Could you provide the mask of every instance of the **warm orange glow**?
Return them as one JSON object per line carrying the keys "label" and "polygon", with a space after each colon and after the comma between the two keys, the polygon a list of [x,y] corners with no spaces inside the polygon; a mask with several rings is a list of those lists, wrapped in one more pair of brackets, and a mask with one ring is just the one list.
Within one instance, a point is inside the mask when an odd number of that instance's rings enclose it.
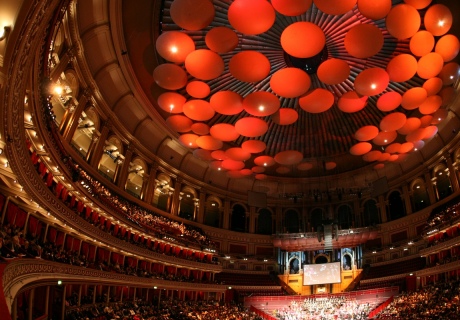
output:
{"label": "warm orange glow", "polygon": [[357,3],[359,11],[366,17],[370,19],[375,20],[383,19],[388,14],[391,9],[392,4],[391,0],[378,0],[380,1],[372,0],[358,0]]}
{"label": "warm orange glow", "polygon": [[237,139],[240,136],[238,132],[236,132],[234,125],[225,123],[220,123],[213,125],[210,129],[210,135],[217,139],[221,140],[222,141],[233,141]]}
{"label": "warm orange glow", "polygon": [[159,64],[154,70],[153,73],[153,77],[158,86],[168,90],[177,90],[182,88],[186,85],[187,81],[187,74],[184,69],[177,65],[170,63]]}
{"label": "warm orange glow", "polygon": [[419,29],[421,24],[421,20],[419,12],[412,6],[405,4],[400,4],[393,7],[390,11],[386,18],[386,26],[389,33],[394,37],[401,40],[411,38]]}
{"label": "warm orange glow", "polygon": [[[321,52],[325,45],[326,38],[322,30],[316,25],[310,22],[305,22],[296,22],[286,27],[282,32],[280,40],[282,48],[290,55],[299,58],[305,58],[312,57]],[[308,46],[304,45],[306,43],[310,44]]]}
{"label": "warm orange glow", "polygon": [[266,145],[265,142],[258,140],[248,140],[244,142],[243,142],[241,146],[243,150],[246,150],[247,152],[254,153],[258,153],[262,152],[266,149]]}
{"label": "warm orange glow", "polygon": [[313,0],[314,3],[318,9],[325,13],[333,15],[339,15],[344,14],[351,10],[355,5],[357,1],[358,0]]}
{"label": "warm orange glow", "polygon": [[424,30],[421,30],[416,33],[410,40],[410,49],[413,54],[418,57],[423,56],[429,53],[433,50],[435,42],[434,36],[429,32]]}
{"label": "warm orange glow", "polygon": [[216,150],[222,148],[223,144],[222,141],[219,140],[214,138],[214,137],[207,135],[205,136],[201,136],[196,139],[196,144],[203,149],[208,150]]}
{"label": "warm orange glow", "polygon": [[359,96],[355,91],[351,91],[343,94],[339,99],[337,104],[339,109],[344,112],[350,113],[357,112],[361,110],[366,106],[368,98],[367,96]]}
{"label": "warm orange glow", "polygon": [[288,125],[292,124],[296,122],[299,116],[296,110],[288,108],[282,108],[272,115],[272,121],[277,124],[280,125]]}
{"label": "warm orange glow", "polygon": [[257,82],[265,78],[269,75],[270,69],[270,62],[262,53],[254,51],[243,51],[236,54],[230,59],[229,64],[229,70],[232,76],[241,81],[246,82]]}
{"label": "warm orange glow", "polygon": [[384,70],[380,68],[369,68],[361,72],[356,78],[354,83],[355,91],[364,96],[371,96],[379,94],[383,92],[387,87],[389,83],[389,77],[388,73]]}
{"label": "warm orange glow", "polygon": [[185,67],[189,74],[200,80],[211,80],[216,78],[222,74],[224,70],[224,62],[222,58],[216,53],[210,50],[203,49],[199,49],[192,52],[186,57],[185,62]]}
{"label": "warm orange glow", "polygon": [[379,132],[379,130],[377,127],[369,125],[370,126],[364,126],[357,130],[354,135],[354,138],[358,140],[359,141],[367,141],[371,140],[377,136]]}
{"label": "warm orange glow", "polygon": [[389,61],[386,69],[390,77],[390,81],[400,82],[404,82],[409,80],[416,74],[418,65],[417,61],[415,57],[409,54],[399,54]]}
{"label": "warm orange glow", "polygon": [[274,73],[270,79],[270,87],[277,95],[288,98],[294,98],[299,96],[303,94],[309,90],[311,83],[310,76],[304,71],[297,68],[283,68]]}
{"label": "warm orange glow", "polygon": [[188,117],[181,115],[171,115],[173,116],[169,116],[166,120],[166,123],[174,130],[178,132],[187,132],[191,130],[192,120],[191,121]]}
{"label": "warm orange glow", "polygon": [[372,24],[357,24],[350,29],[345,36],[344,43],[346,49],[351,56],[358,58],[367,58],[371,57],[379,52],[383,46],[384,39],[381,30],[376,26]]}
{"label": "warm orange glow", "polygon": [[235,0],[230,5],[228,9],[228,20],[233,27],[238,31],[244,34],[250,35],[254,35],[263,33],[270,29],[275,21],[275,10],[269,2],[265,0],[253,0],[249,1],[245,0]]}
{"label": "warm orange glow", "polygon": [[235,124],[235,128],[238,133],[246,137],[258,137],[266,133],[268,129],[268,127],[267,123],[263,120],[258,118],[250,117],[246,117],[238,120]]}
{"label": "warm orange glow", "polygon": [[438,75],[441,71],[444,64],[443,58],[440,54],[435,52],[432,52],[420,58],[418,62],[417,73],[422,79],[427,79],[432,78]]}
{"label": "warm orange glow", "polygon": [[419,87],[415,87],[408,90],[403,94],[403,98],[401,104],[404,109],[408,110],[412,110],[417,108],[426,100],[428,96],[426,90],[423,88]]}
{"label": "warm orange glow", "polygon": [[210,104],[213,109],[217,112],[221,114],[228,115],[235,115],[239,113],[243,110],[243,99],[238,93],[230,91],[220,91],[212,95],[210,99]]}
{"label": "warm orange glow", "polygon": [[444,5],[440,4],[435,4],[427,9],[424,18],[424,22],[425,28],[435,36],[440,36],[446,34],[450,29],[452,25],[453,19],[452,14],[449,8]]}
{"label": "warm orange glow", "polygon": [[380,122],[380,129],[383,131],[387,132],[391,131],[395,131],[403,127],[406,122],[407,119],[405,114],[400,112],[395,112],[385,116]]}
{"label": "warm orange glow", "polygon": [[278,98],[273,94],[268,92],[262,91],[256,91],[246,96],[243,100],[243,107],[246,112],[252,115],[257,116],[262,116],[260,117],[271,115],[277,111],[280,107],[280,102]]}
{"label": "warm orange glow", "polygon": [[215,112],[208,102],[204,100],[194,99],[196,100],[190,100],[186,102],[183,106],[183,111],[185,115],[191,119],[198,121],[206,121],[210,119],[214,116]]}
{"label": "warm orange glow", "polygon": [[395,109],[401,104],[402,100],[402,96],[397,92],[389,92],[382,94],[377,101],[377,108],[382,111],[386,112],[391,111]]}
{"label": "warm orange glow", "polygon": [[214,6],[211,1],[207,0],[175,0],[171,3],[170,12],[171,17],[175,24],[186,30],[198,30],[202,29],[206,27],[213,21],[215,12]]}
{"label": "warm orange glow", "polygon": [[331,108],[334,102],[334,97],[332,93],[325,89],[319,88],[311,91],[299,98],[299,104],[301,108],[305,111],[312,113],[319,113],[324,112]]}
{"label": "warm orange glow", "polygon": [[339,59],[332,58],[322,62],[317,71],[317,75],[320,80],[324,83],[330,85],[339,84],[345,81],[349,77],[350,73],[350,68],[347,62]]}
{"label": "warm orange glow", "polygon": [[271,3],[275,10],[284,15],[289,16],[297,16],[304,13],[311,7],[313,0],[271,0]]}
{"label": "warm orange glow", "polygon": [[239,39],[237,35],[232,29],[225,27],[215,27],[208,32],[205,37],[205,42],[209,49],[215,52],[220,53],[226,53],[231,51],[237,47],[239,42]]}

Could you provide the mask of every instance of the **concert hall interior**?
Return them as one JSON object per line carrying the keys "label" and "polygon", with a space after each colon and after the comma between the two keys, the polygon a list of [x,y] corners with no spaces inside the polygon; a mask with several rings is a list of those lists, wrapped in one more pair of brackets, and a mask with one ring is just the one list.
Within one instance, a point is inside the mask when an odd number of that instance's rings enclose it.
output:
{"label": "concert hall interior", "polygon": [[460,57],[460,2],[454,0],[4,0],[0,1],[0,175],[0,319],[278,319],[408,319],[408,305],[429,301],[412,313],[423,319],[456,318],[458,313],[460,262]]}

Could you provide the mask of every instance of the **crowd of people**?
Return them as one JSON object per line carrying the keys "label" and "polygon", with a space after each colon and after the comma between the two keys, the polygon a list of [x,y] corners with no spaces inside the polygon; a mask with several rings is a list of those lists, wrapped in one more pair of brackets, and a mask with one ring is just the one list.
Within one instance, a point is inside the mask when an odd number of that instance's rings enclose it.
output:
{"label": "crowd of people", "polygon": [[89,320],[93,319],[104,320],[120,319],[121,320],[164,320],[175,319],[179,320],[184,319],[217,320],[217,319],[224,320],[236,319],[243,320],[261,320],[263,319],[239,305],[229,304],[223,304],[213,301],[192,301],[166,300],[161,300],[159,304],[157,300],[152,302],[146,302],[139,299],[135,301],[123,302],[117,302],[108,304],[99,304],[69,309],[66,313],[66,319],[73,320]]}
{"label": "crowd of people", "polygon": [[5,224],[0,228],[0,259],[9,259],[17,257],[28,257],[32,258],[40,256],[41,252],[41,248],[37,241],[39,240],[33,237],[26,239],[20,229],[13,225]]}
{"label": "crowd of people", "polygon": [[13,225],[9,224],[4,224],[0,229],[0,261],[5,260],[24,257],[29,258],[36,258],[88,268],[105,271],[140,277],[151,278],[162,280],[185,282],[216,283],[210,279],[196,279],[191,272],[190,275],[168,273],[167,268],[162,272],[158,272],[121,264],[100,259],[91,262],[84,254],[77,251],[67,250],[51,242],[44,242],[40,239],[31,235],[24,237],[22,231]]}
{"label": "crowd of people", "polygon": [[458,319],[460,310],[460,281],[456,280],[428,285],[414,292],[403,293],[394,299],[377,317],[379,319],[422,319],[426,320],[435,319],[437,320]]}
{"label": "crowd of people", "polygon": [[180,236],[181,239],[174,238],[178,241],[197,243],[201,246],[212,248],[216,246],[205,234],[201,229],[178,222],[142,208],[117,195],[114,194],[104,186],[98,180],[93,178],[71,161],[68,161],[72,170],[78,171],[79,179],[87,186],[87,190],[109,207],[126,216],[129,220],[150,231],[160,235],[168,235],[174,237]]}
{"label": "crowd of people", "polygon": [[454,199],[449,203],[437,209],[433,210],[427,220],[426,231],[442,225],[448,224],[459,218],[460,214],[460,199]]}
{"label": "crowd of people", "polygon": [[370,312],[377,306],[376,303],[363,303],[359,301],[347,298],[343,296],[337,296],[339,297],[317,298],[307,298],[302,302],[292,301],[288,307],[281,310],[275,310],[274,315],[281,320],[316,320],[351,319],[355,320],[360,319],[367,319]]}

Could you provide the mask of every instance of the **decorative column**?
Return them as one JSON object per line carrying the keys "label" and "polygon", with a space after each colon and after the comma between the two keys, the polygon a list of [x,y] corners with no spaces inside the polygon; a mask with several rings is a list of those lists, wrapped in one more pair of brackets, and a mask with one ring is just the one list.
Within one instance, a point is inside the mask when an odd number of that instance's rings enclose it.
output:
{"label": "decorative column", "polygon": [[112,126],[110,121],[105,121],[103,124],[100,135],[99,139],[94,142],[97,142],[92,153],[88,153],[87,158],[88,159],[90,164],[93,168],[97,169],[99,163],[103,153],[105,145],[105,143],[108,137],[111,130],[111,126]]}
{"label": "decorative column", "polygon": [[131,162],[133,154],[133,149],[131,145],[128,145],[126,151],[124,155],[124,160],[122,166],[121,164],[121,168],[115,176],[114,181],[117,185],[117,186],[123,190],[125,190],[125,184],[126,184],[129,173],[129,169],[131,165]]}
{"label": "decorative column", "polygon": [[223,220],[222,224],[222,228],[228,230],[230,225],[230,212],[231,210],[230,205],[231,203],[229,199],[225,199],[224,201]]}
{"label": "decorative column", "polygon": [[[34,288],[30,289],[30,291],[28,305],[28,320],[32,320],[34,319],[33,314],[33,308],[35,297],[35,288]],[[64,304],[64,308],[65,306],[65,289],[64,292],[64,298],[63,296]]]}
{"label": "decorative column", "polygon": [[179,208],[180,204],[179,199],[183,179],[181,177],[177,177],[175,182],[173,196],[172,194],[171,210],[171,214],[177,216],[179,212]]}
{"label": "decorative column", "polygon": [[249,233],[254,234],[255,232],[255,224],[256,212],[256,208],[252,206],[251,205],[250,210],[248,216],[249,214]]}
{"label": "decorative column", "polygon": [[78,121],[87,104],[91,100],[92,92],[90,88],[85,88],[78,101],[78,103],[76,106],[72,106],[67,109],[64,116],[64,120],[62,122],[61,129],[61,133],[64,139],[69,143],[72,139],[78,126]]}
{"label": "decorative column", "polygon": [[200,189],[199,200],[199,204],[198,212],[197,216],[195,220],[199,223],[202,224],[204,221],[204,214],[206,206],[206,196],[207,194],[205,189]]}
{"label": "decorative column", "polygon": [[386,208],[386,202],[383,195],[379,195],[378,198],[378,203],[377,205],[379,209],[381,216],[381,222],[384,223],[388,221],[387,213]]}
{"label": "decorative column", "polygon": [[449,154],[445,156],[446,160],[446,163],[449,169],[449,175],[452,186],[453,192],[454,193],[460,189],[459,184],[459,180],[458,182],[456,171],[453,164],[452,160]]}
{"label": "decorative column", "polygon": [[67,51],[59,58],[59,61],[55,67],[51,72],[50,79],[53,82],[57,82],[60,77],[67,67],[70,61],[72,61],[75,57],[75,52],[74,48],[70,47],[69,47]]}
{"label": "decorative column", "polygon": [[404,184],[402,187],[403,194],[406,210],[406,215],[408,215],[412,213],[413,212],[412,209],[411,197],[411,193],[409,189],[407,184]]}
{"label": "decorative column", "polygon": [[144,194],[143,199],[146,203],[151,204],[153,200],[157,182],[156,181],[157,175],[157,171],[159,166],[156,162],[151,165],[150,171],[148,177],[148,181],[146,189]]}
{"label": "decorative column", "polygon": [[276,224],[276,228],[275,232],[278,233],[276,234],[283,233],[282,213],[282,207],[278,206],[277,206],[275,210],[276,217],[275,218]]}
{"label": "decorative column", "polygon": [[428,171],[424,173],[425,179],[425,184],[428,192],[430,203],[431,204],[437,203],[436,202],[436,198],[434,190],[433,182],[432,182],[430,173]]}

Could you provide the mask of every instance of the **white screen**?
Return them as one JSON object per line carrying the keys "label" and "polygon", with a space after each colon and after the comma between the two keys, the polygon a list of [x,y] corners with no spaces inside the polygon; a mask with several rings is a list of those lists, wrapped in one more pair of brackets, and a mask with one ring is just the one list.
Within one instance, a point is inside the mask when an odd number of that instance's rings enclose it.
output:
{"label": "white screen", "polygon": [[340,283],[341,279],[340,266],[341,268],[340,262],[336,262],[332,263],[318,264],[303,265],[303,285],[313,285],[335,283]]}

